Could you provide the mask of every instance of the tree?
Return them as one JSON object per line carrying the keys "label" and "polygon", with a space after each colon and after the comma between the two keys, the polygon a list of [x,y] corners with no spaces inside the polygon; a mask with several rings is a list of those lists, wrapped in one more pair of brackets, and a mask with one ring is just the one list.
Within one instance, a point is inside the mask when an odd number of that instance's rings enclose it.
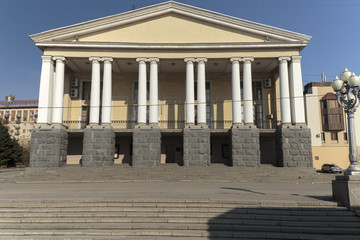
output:
{"label": "tree", "polygon": [[21,161],[22,152],[22,148],[15,139],[12,139],[9,134],[8,130],[9,129],[0,122],[0,166],[6,164],[8,165],[6,166],[15,166],[17,162]]}

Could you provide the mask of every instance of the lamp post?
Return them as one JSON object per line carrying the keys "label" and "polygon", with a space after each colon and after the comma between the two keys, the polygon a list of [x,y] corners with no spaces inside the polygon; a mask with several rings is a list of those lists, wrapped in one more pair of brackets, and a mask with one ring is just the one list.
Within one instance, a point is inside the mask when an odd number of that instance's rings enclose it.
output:
{"label": "lamp post", "polygon": [[7,112],[4,117],[5,117],[4,122],[6,126],[7,126],[9,122],[9,118],[10,114]]}
{"label": "lamp post", "polygon": [[18,137],[20,134],[19,129],[20,131],[21,116],[19,113],[16,117],[17,119],[16,120],[16,124],[17,124],[15,128],[16,128],[17,131],[16,134]]}
{"label": "lamp post", "polygon": [[358,162],[358,154],[356,140],[355,129],[354,114],[359,104],[360,77],[350,72],[345,68],[343,72],[340,76],[340,79],[336,76],[332,83],[332,87],[336,93],[336,96],[339,104],[344,108],[347,115],[348,121],[348,128],[349,150],[349,157],[350,165],[343,174],[346,175],[360,175],[360,168]]}

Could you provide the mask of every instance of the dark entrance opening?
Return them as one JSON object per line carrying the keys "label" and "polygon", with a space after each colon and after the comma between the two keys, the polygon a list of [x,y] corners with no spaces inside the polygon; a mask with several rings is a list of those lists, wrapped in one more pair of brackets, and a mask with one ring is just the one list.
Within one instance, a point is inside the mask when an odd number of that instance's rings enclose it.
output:
{"label": "dark entrance opening", "polygon": [[132,132],[116,132],[115,139],[115,147],[114,164],[131,164],[132,156]]}
{"label": "dark entrance opening", "polygon": [[183,139],[182,132],[180,131],[175,130],[174,132],[162,132],[161,157],[161,162],[162,164],[169,163],[175,163],[179,165],[183,165]]}
{"label": "dark entrance opening", "polygon": [[67,159],[66,164],[71,164],[76,165],[80,164],[81,158],[82,158],[83,146],[83,132],[68,132],[68,136],[67,155]]}
{"label": "dark entrance opening", "polygon": [[223,164],[229,166],[231,162],[231,150],[230,143],[229,134],[227,130],[224,130],[220,132],[211,132],[210,138],[211,148],[211,164]]}
{"label": "dark entrance opening", "polygon": [[274,166],[277,166],[276,155],[276,147],[275,130],[271,130],[267,131],[261,130],[260,133],[260,145],[261,159],[260,163],[263,164],[270,164]]}

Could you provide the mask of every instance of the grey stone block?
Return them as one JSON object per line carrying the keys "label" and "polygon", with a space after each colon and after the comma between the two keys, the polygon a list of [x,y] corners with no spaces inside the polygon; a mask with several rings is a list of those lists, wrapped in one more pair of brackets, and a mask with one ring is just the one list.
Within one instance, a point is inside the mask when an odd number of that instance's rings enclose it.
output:
{"label": "grey stone block", "polygon": [[161,135],[160,128],[155,125],[138,125],[134,128],[133,137],[133,147],[132,166],[156,166],[160,165],[161,155]]}
{"label": "grey stone block", "polygon": [[42,126],[44,127],[34,129],[32,133],[32,139],[30,149],[30,168],[62,167],[66,163],[67,151],[68,137],[66,129],[60,125],[55,126]]}
{"label": "grey stone block", "polygon": [[299,127],[292,126],[286,127],[279,126],[276,133],[276,153],[277,165],[283,167],[288,167],[313,168],[312,156],[311,139],[311,133],[309,128],[303,126]]}
{"label": "grey stone block", "polygon": [[115,133],[111,127],[99,127],[93,128],[89,127],[84,130],[83,151],[83,155],[81,163],[83,167],[98,166],[109,166],[113,165],[114,161],[115,147],[114,141],[110,141],[115,139]]}
{"label": "grey stone block", "polygon": [[354,211],[355,210],[359,210],[360,208],[360,175],[352,175],[348,176],[336,176],[336,179],[332,181],[332,187],[333,199],[341,203],[345,206],[350,210]]}
{"label": "grey stone block", "polygon": [[260,151],[259,136],[260,136],[258,128],[250,128],[243,126],[240,127],[234,127],[230,129],[230,138],[232,153],[232,158],[231,165],[235,167],[255,167],[260,165]]}
{"label": "grey stone block", "polygon": [[210,143],[210,129],[206,126],[194,126],[196,125],[185,128],[183,131],[183,166],[208,166],[211,164]]}

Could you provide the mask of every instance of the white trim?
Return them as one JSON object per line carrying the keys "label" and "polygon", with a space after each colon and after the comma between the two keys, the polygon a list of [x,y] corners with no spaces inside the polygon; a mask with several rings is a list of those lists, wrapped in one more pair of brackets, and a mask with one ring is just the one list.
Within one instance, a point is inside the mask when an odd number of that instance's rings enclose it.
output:
{"label": "white trim", "polygon": [[79,48],[102,48],[106,49],[110,48],[115,49],[145,49],[143,48],[150,49],[230,49],[235,48],[239,49],[248,48],[288,48],[305,47],[306,43],[299,42],[287,43],[220,43],[208,44],[210,43],[202,44],[191,43],[189,44],[178,44],[166,43],[162,44],[140,43],[107,43],[93,42],[95,43],[87,42],[77,42],[79,43],[71,42],[60,42],[56,43],[52,42],[44,43],[36,43],[36,46],[41,47],[56,47]]}

